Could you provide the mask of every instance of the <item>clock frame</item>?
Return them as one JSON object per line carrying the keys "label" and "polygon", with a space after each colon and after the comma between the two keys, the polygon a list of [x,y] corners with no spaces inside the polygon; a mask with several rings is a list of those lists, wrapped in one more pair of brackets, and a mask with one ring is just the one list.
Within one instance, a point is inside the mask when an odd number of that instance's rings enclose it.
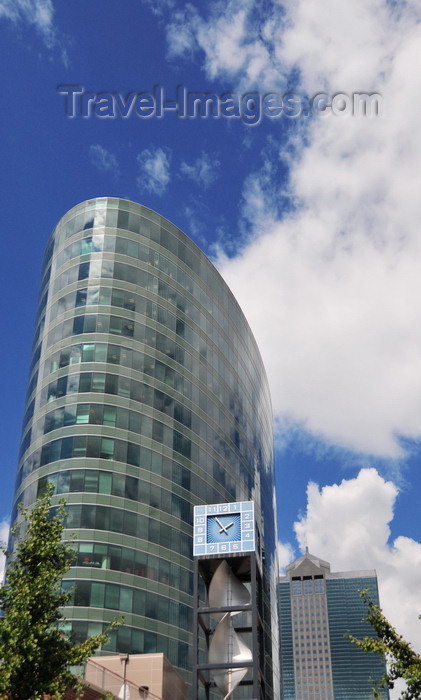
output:
{"label": "clock frame", "polygon": [[254,501],[216,504],[194,507],[194,531],[193,535],[194,545],[193,556],[205,556],[241,552],[250,552],[255,551],[256,543],[254,506]]}

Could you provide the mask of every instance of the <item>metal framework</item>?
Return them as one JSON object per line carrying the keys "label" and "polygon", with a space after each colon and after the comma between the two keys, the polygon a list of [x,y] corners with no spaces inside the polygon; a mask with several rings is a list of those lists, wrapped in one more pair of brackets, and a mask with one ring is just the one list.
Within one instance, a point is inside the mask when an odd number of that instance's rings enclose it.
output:
{"label": "metal framework", "polygon": [[[192,694],[193,700],[198,700],[202,688],[205,698],[208,700],[213,689],[220,693],[214,679],[216,671],[234,671],[244,669],[246,677],[238,682],[238,686],[250,686],[250,699],[265,700],[264,658],[262,612],[262,579],[255,552],[247,553],[232,554],[226,557],[196,557],[194,564],[193,655],[193,675]],[[226,663],[211,663],[209,659],[209,650],[217,625],[215,618],[220,620],[226,613],[231,613],[231,618],[240,613],[246,613],[247,624],[232,625],[237,637],[247,634],[251,642],[251,660],[235,662],[229,659]],[[243,584],[247,584],[250,592],[250,602],[246,604],[233,602],[211,607],[209,603],[209,590],[213,576],[222,562],[226,562],[235,577]],[[235,688],[225,694],[226,699],[231,696]],[[244,624],[244,615],[240,615],[242,619]]]}

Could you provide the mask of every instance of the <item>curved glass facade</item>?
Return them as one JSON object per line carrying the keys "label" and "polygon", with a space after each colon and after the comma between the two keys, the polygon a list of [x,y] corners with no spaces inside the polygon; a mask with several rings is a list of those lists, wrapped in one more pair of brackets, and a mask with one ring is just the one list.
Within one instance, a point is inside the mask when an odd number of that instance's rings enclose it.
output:
{"label": "curved glass facade", "polygon": [[125,200],[102,198],[84,202],[68,212],[54,229],[45,254],[25,410],[14,504],[31,505],[48,481],[54,483],[57,499],[64,493],[68,506],[67,530],[76,534],[77,559],[65,585],[77,584],[66,617],[78,639],[97,632],[121,610],[126,620],[104,652],[163,652],[188,681],[191,668],[192,616],[192,507],[202,503],[254,500],[258,513],[262,513],[266,573],[265,630],[270,641],[271,615],[275,615],[276,547],[272,420],[269,392],[262,362],[250,329],[231,292],[206,256],[175,226],[148,208]]}

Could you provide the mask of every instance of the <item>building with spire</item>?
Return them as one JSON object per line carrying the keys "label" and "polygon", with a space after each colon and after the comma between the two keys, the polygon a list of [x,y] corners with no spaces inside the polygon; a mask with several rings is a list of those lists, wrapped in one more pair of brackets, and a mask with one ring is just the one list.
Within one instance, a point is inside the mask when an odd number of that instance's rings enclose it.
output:
{"label": "building with spire", "polygon": [[[385,671],[384,661],[379,655],[366,653],[351,643],[344,635],[348,632],[358,638],[374,635],[372,627],[364,619],[366,608],[359,592],[366,589],[372,601],[378,605],[379,599],[376,572],[372,570],[366,571],[331,572],[329,563],[309,553],[308,547],[305,554],[287,566],[285,576],[278,580],[278,599],[280,636],[281,700],[372,700],[372,689],[376,680],[380,680]],[[383,690],[381,697],[385,700],[389,698],[388,690]]]}

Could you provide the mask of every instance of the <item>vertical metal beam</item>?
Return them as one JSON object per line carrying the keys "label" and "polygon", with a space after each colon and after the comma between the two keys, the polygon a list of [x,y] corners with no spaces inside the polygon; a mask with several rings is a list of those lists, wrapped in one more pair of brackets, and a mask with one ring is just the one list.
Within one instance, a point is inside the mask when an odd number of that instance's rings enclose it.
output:
{"label": "vertical metal beam", "polygon": [[192,700],[198,700],[198,664],[199,660],[198,656],[199,650],[199,570],[198,559],[194,558],[194,575],[193,596],[194,600],[193,615],[193,639],[192,660],[193,664],[192,685]]}
{"label": "vertical metal beam", "polygon": [[258,603],[258,586],[259,584],[257,576],[256,556],[253,552],[250,556],[251,584],[252,601],[251,605],[252,611],[252,642],[253,664],[253,698],[259,700],[261,692],[259,680],[259,675],[261,656],[263,650],[260,650],[259,645],[259,626]]}
{"label": "vertical metal beam", "polygon": [[[251,618],[252,665],[250,667],[252,678],[243,684],[252,687],[252,700],[266,700],[266,687],[264,675],[265,667],[264,633],[259,605],[263,595],[261,579],[255,552],[243,554],[243,560],[248,562],[246,567],[248,575],[245,580],[250,582],[251,592],[251,605],[249,611]],[[209,632],[207,625],[203,626],[204,618],[209,617],[210,611],[205,602],[204,608],[200,606],[199,590],[200,578],[207,586],[212,576],[210,566],[208,569],[209,560],[195,558],[194,563],[194,576],[193,639],[192,700],[199,700],[199,696],[203,697],[202,686],[206,700],[209,700],[210,692],[209,672],[212,667],[208,661],[204,664],[199,664],[199,657],[200,635],[203,629],[207,648],[209,649]]]}

